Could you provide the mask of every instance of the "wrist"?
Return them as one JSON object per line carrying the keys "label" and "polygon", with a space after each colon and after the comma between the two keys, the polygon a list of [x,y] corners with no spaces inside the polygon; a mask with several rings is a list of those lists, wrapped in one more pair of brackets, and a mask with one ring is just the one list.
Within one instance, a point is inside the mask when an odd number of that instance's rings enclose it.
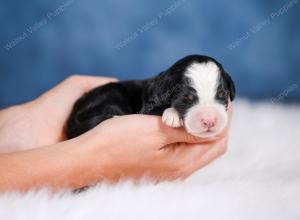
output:
{"label": "wrist", "polygon": [[[94,182],[98,182],[101,180],[116,182],[122,174],[121,172],[124,168],[124,164],[122,162],[124,159],[124,152],[120,153],[116,145],[121,144],[114,142],[116,138],[111,136],[111,134],[105,130],[100,125],[82,135],[77,138],[81,146],[83,146],[81,150],[86,155],[87,165],[93,174]],[[126,143],[120,142],[124,145]]]}
{"label": "wrist", "polygon": [[[107,139],[101,135],[97,131],[98,135],[93,135],[85,134],[78,137],[70,140],[70,151],[72,151],[76,156],[77,154],[79,169],[83,170],[80,172],[81,177],[85,182],[86,185],[92,185],[100,181],[112,179],[111,168],[115,166],[114,163],[115,163],[114,158],[111,158],[110,152],[107,148],[112,144],[108,143]],[[98,137],[102,137],[100,141]]]}

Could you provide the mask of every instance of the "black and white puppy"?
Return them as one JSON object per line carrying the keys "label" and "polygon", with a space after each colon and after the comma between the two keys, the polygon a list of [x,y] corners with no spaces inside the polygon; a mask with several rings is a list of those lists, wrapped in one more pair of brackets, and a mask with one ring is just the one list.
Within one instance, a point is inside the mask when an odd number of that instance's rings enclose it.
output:
{"label": "black and white puppy", "polygon": [[78,136],[91,129],[104,120],[117,116],[137,113],[155,115],[161,115],[164,123],[171,127],[179,127],[184,126],[187,132],[195,136],[202,137],[211,137],[221,132],[226,125],[228,120],[227,115],[228,99],[233,100],[235,95],[235,86],[230,76],[224,70],[221,64],[211,57],[199,55],[190,55],[178,61],[165,71],[154,77],[146,80],[136,80],[111,83],[93,89],[78,100],[75,105],[67,124],[66,134],[68,139]]}

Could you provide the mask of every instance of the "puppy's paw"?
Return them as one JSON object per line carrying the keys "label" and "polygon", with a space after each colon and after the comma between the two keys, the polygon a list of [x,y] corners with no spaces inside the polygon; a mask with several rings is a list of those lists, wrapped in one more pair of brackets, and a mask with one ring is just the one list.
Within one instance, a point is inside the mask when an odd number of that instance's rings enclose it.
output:
{"label": "puppy's paw", "polygon": [[170,127],[179,127],[183,126],[183,123],[177,111],[173,108],[169,108],[165,109],[163,113],[162,118],[163,123],[164,123]]}

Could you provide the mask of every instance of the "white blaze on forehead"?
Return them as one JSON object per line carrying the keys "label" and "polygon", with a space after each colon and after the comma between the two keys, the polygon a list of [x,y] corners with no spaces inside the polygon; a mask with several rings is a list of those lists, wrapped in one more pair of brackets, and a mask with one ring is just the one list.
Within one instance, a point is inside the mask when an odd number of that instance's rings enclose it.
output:
{"label": "white blaze on forehead", "polygon": [[[227,123],[227,115],[225,106],[217,101],[215,97],[219,83],[220,69],[215,62],[210,61],[206,63],[193,63],[186,69],[185,76],[189,78],[192,87],[196,90],[199,102],[189,108],[186,113],[183,121],[187,132],[193,135],[201,137],[208,137],[213,136],[217,134],[223,130]],[[208,128],[205,123],[206,120],[214,122],[211,128]]]}
{"label": "white blaze on forehead", "polygon": [[196,91],[199,98],[199,102],[202,104],[208,104],[214,102],[215,96],[217,90],[218,82],[220,71],[218,66],[213,62],[210,61],[206,63],[194,63],[189,66],[185,74],[191,79],[192,86]]}

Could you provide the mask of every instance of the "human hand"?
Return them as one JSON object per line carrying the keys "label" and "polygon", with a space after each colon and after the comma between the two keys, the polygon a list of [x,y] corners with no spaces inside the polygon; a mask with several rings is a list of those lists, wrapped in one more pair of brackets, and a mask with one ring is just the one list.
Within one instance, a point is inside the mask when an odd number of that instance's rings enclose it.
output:
{"label": "human hand", "polygon": [[[74,76],[67,79],[57,86],[32,102],[0,111],[0,153],[5,153],[22,150],[21,152],[0,155],[0,172],[2,176],[0,183],[0,190],[14,189],[27,190],[33,187],[46,186],[53,188],[69,187],[78,188],[103,180],[116,181],[123,177],[128,177],[137,180],[146,175],[158,181],[163,180],[169,180],[186,177],[224,153],[227,147],[228,131],[228,125],[218,137],[207,139],[201,139],[187,134],[183,128],[170,128],[161,123],[161,117],[145,115],[128,115],[110,119],[103,122],[93,129],[78,137],[64,142],[64,125],[71,112],[73,104],[77,99],[87,91],[97,86],[115,80],[110,78],[78,76]],[[231,104],[229,103],[229,116],[231,116]]]}
{"label": "human hand", "polygon": [[[106,120],[90,131],[77,138],[88,146],[87,151],[89,154],[90,167],[94,167],[93,171],[95,179],[103,179],[115,182],[123,177],[138,180],[145,175],[157,181],[164,180],[184,179],[194,172],[212,161],[223,154],[227,148],[228,132],[229,124],[221,134],[214,138],[204,139],[190,135],[182,128],[170,128],[163,124],[160,117],[147,115],[129,115],[125,116],[121,116]],[[231,102],[228,111],[230,122],[232,111]],[[101,171],[97,168],[102,167]]]}
{"label": "human hand", "polygon": [[0,152],[8,152],[29,149],[57,143],[64,140],[64,125],[71,112],[74,102],[85,93],[93,88],[112,81],[117,81],[113,78],[75,75],[68,78],[59,84],[36,99],[28,103],[22,105],[16,106],[0,111],[0,128],[3,128],[0,133],[1,139],[0,148]]}

